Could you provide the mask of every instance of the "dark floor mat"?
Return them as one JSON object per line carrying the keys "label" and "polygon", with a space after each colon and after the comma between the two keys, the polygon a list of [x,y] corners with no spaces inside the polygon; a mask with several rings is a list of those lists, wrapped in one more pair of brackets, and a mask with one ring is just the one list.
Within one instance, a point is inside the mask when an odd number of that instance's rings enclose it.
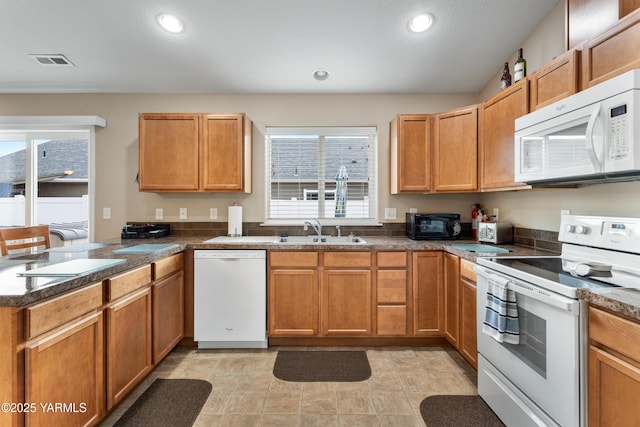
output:
{"label": "dark floor mat", "polygon": [[483,400],[480,396],[474,395],[470,396],[464,395],[436,395],[425,398],[420,405],[420,412],[427,427],[448,427],[452,426],[461,427],[504,427],[504,425],[495,414]]}
{"label": "dark floor mat", "polygon": [[279,351],[276,360],[273,371],[274,376],[284,381],[297,382],[352,382],[363,381],[371,377],[371,369],[365,351]]}
{"label": "dark floor mat", "polygon": [[156,379],[151,385],[134,403],[114,425],[118,427],[140,426],[169,427],[192,426],[198,416],[212,389],[212,385],[208,381],[192,379]]}

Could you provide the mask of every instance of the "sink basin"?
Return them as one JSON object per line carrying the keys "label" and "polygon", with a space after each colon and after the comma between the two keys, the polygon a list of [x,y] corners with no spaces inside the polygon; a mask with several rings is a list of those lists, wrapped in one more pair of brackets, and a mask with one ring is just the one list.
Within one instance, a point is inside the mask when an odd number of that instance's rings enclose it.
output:
{"label": "sink basin", "polygon": [[307,244],[365,244],[368,242],[361,237],[345,236],[323,236],[319,243],[317,236],[282,236],[273,242],[276,243]]}

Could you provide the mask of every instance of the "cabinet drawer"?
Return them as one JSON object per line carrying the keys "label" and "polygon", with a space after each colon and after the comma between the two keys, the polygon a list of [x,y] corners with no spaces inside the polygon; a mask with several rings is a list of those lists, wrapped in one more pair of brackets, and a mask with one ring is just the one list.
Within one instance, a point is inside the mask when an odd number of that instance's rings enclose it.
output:
{"label": "cabinet drawer", "polygon": [[102,287],[102,283],[95,283],[79,290],[75,291],[33,306],[26,309],[26,338],[30,339],[38,335],[99,308],[102,304],[103,294]]}
{"label": "cabinet drawer", "polygon": [[282,252],[274,251],[269,254],[270,267],[318,267],[318,252],[312,252],[284,251]]}
{"label": "cabinet drawer", "polygon": [[371,267],[371,252],[326,252],[324,255],[324,261],[323,265],[327,267]]}
{"label": "cabinet drawer", "polygon": [[460,276],[469,280],[473,282],[477,282],[477,276],[474,270],[475,263],[464,259],[460,259]]}
{"label": "cabinet drawer", "polygon": [[640,361],[640,323],[636,323],[631,321],[593,307],[589,307],[589,339],[600,343],[633,359]]}
{"label": "cabinet drawer", "polygon": [[407,267],[407,257],[406,252],[377,252],[377,263],[378,267],[382,268],[391,267]]}
{"label": "cabinet drawer", "polygon": [[172,273],[183,269],[183,257],[182,253],[179,253],[161,260],[157,261],[153,263],[153,279],[156,280],[169,275]]}
{"label": "cabinet drawer", "polygon": [[405,270],[379,270],[377,273],[377,303],[406,303],[407,274]]}
{"label": "cabinet drawer", "polygon": [[151,282],[151,265],[146,265],[106,280],[107,286],[107,293],[108,301],[113,301],[135,290],[147,285]]}
{"label": "cabinet drawer", "polygon": [[405,336],[407,333],[407,305],[399,305],[397,306],[378,306],[376,319],[377,327],[376,331],[377,335],[392,335]]}

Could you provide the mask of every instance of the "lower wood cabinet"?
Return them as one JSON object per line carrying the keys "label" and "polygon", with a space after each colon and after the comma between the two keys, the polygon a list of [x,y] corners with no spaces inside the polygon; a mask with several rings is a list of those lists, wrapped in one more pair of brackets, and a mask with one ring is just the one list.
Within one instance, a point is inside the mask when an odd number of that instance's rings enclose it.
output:
{"label": "lower wood cabinet", "polygon": [[151,293],[150,288],[145,288],[106,306],[105,310],[107,322],[107,352],[107,408],[110,409],[124,398],[147,374],[151,369],[152,364],[151,355]]}
{"label": "lower wood cabinet", "polygon": [[476,369],[478,361],[476,318],[476,274],[474,268],[475,263],[462,259],[460,261],[460,282],[459,295],[460,301],[459,305],[460,317],[460,330],[458,350],[467,361]]}
{"label": "lower wood cabinet", "polygon": [[147,374],[151,369],[152,365],[151,288],[151,266],[147,265],[124,273],[106,280],[107,297],[109,301],[105,309],[106,319],[106,353],[107,411],[123,399]]}
{"label": "lower wood cabinet", "polygon": [[184,288],[183,255],[179,253],[153,264],[154,276],[153,284],[151,289],[152,293],[153,346],[153,364],[158,364],[180,341],[184,335]]}
{"label": "lower wood cabinet", "polygon": [[428,251],[426,252],[413,252],[412,259],[413,263],[412,274],[413,300],[413,331],[415,336],[442,336],[443,332],[443,283],[442,279],[443,261],[443,256],[441,251]]}
{"label": "lower wood cabinet", "polygon": [[270,336],[314,336],[319,334],[319,286],[317,266],[318,262],[318,252],[278,252],[272,251],[269,255],[269,267],[268,317],[269,323],[268,328]]}
{"label": "lower wood cabinet", "polygon": [[332,335],[371,335],[371,270],[325,270],[322,277],[323,317],[323,334],[327,336]]}
{"label": "lower wood cabinet", "polygon": [[460,260],[458,256],[448,253],[444,253],[443,257],[444,267],[443,269],[444,273],[443,287],[444,291],[444,334],[448,341],[457,349],[459,348],[460,324],[460,310],[459,306],[460,300],[460,273],[459,275]]}
{"label": "lower wood cabinet", "polygon": [[640,324],[623,318],[594,307],[589,307],[589,369],[588,374],[589,403],[589,426],[635,426],[640,425],[640,407],[637,400],[640,395]]}
{"label": "lower wood cabinet", "polygon": [[[25,424],[33,426],[69,426],[96,425],[105,413],[104,394],[104,364],[103,315],[101,311],[84,317],[64,327],[28,343],[25,352],[25,402],[30,402],[36,405],[34,410],[25,413]],[[53,405],[63,403],[68,405],[64,411],[56,409]]]}

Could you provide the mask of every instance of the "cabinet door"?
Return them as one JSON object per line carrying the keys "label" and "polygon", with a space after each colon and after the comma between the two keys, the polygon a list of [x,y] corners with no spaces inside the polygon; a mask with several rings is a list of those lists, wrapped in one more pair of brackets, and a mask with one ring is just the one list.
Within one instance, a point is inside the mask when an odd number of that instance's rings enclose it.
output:
{"label": "cabinet door", "polygon": [[323,275],[322,287],[323,303],[323,335],[370,335],[372,322],[371,311],[372,302],[371,297],[371,270],[324,270]]}
{"label": "cabinet door", "polygon": [[390,194],[407,193],[426,193],[430,191],[431,162],[430,143],[430,115],[399,115],[391,122],[390,149]]}
{"label": "cabinet door", "polygon": [[534,111],[576,93],[578,89],[579,61],[579,51],[572,50],[558,57],[549,63],[532,73],[530,77],[530,111]]}
{"label": "cabinet door", "polygon": [[[103,316],[101,312],[84,318],[61,330],[44,336],[40,339],[27,344],[25,364],[25,402],[32,402],[38,405],[35,412],[26,413],[26,425],[39,426],[79,426],[96,424],[105,412],[104,403],[104,365]],[[53,406],[50,411],[44,411],[40,404],[55,405],[57,402],[71,405],[64,411],[56,411]]]}
{"label": "cabinet door", "polygon": [[594,346],[590,346],[589,353],[589,426],[640,426],[640,406],[638,406],[638,396],[640,396],[640,361],[632,364]]}
{"label": "cabinet door", "polygon": [[460,262],[458,256],[447,253],[444,253],[444,260],[444,334],[448,341],[457,349],[459,348],[459,338],[460,330],[459,317],[460,319],[459,304],[460,300],[459,295],[460,278],[459,271],[459,266]]}
{"label": "cabinet door", "polygon": [[482,104],[480,111],[480,137],[479,141],[480,155],[480,185],[482,190],[489,190],[512,189],[516,187],[526,187],[523,183],[514,183],[514,147],[515,119],[524,115],[528,112],[528,80],[525,78]]}
{"label": "cabinet door", "polygon": [[202,132],[201,139],[201,155],[202,191],[240,192],[245,190],[245,184],[250,184],[250,179],[245,183],[245,156],[250,158],[251,153],[245,153],[244,126],[245,118],[243,114],[232,114],[228,115],[218,114],[208,114],[202,116],[201,127]]}
{"label": "cabinet door", "polygon": [[413,270],[412,272],[414,317],[413,322],[414,329],[413,330],[415,336],[441,336],[443,331],[443,306],[442,253],[439,251],[431,252],[413,252]]}
{"label": "cabinet door", "polygon": [[141,114],[139,118],[139,191],[174,192],[183,192],[198,191],[199,187],[199,120],[197,114]]}
{"label": "cabinet door", "polygon": [[477,148],[478,121],[477,106],[471,106],[439,114],[434,117],[434,162],[433,179],[435,192],[444,191],[448,192],[455,191],[470,191],[477,190]]}
{"label": "cabinet door", "polygon": [[151,316],[151,295],[148,287],[131,295],[118,300],[106,307],[107,331],[107,406],[108,410],[118,403],[144,378],[151,368],[151,345],[152,341]]}
{"label": "cabinet door", "polygon": [[468,279],[461,278],[460,283],[460,330],[459,351],[472,366],[477,370],[477,346],[476,313],[476,284]]}
{"label": "cabinet door", "polygon": [[582,90],[590,87],[630,70],[640,68],[640,10],[636,10],[599,36],[587,42],[582,48]]}
{"label": "cabinet door", "polygon": [[152,287],[153,337],[153,363],[157,364],[175,347],[182,338],[184,334],[184,283],[183,272],[179,271],[169,276],[154,283]]}
{"label": "cabinet door", "polygon": [[319,300],[318,273],[316,269],[279,269],[270,271],[269,284],[269,336],[296,335],[312,336],[319,334]]}

